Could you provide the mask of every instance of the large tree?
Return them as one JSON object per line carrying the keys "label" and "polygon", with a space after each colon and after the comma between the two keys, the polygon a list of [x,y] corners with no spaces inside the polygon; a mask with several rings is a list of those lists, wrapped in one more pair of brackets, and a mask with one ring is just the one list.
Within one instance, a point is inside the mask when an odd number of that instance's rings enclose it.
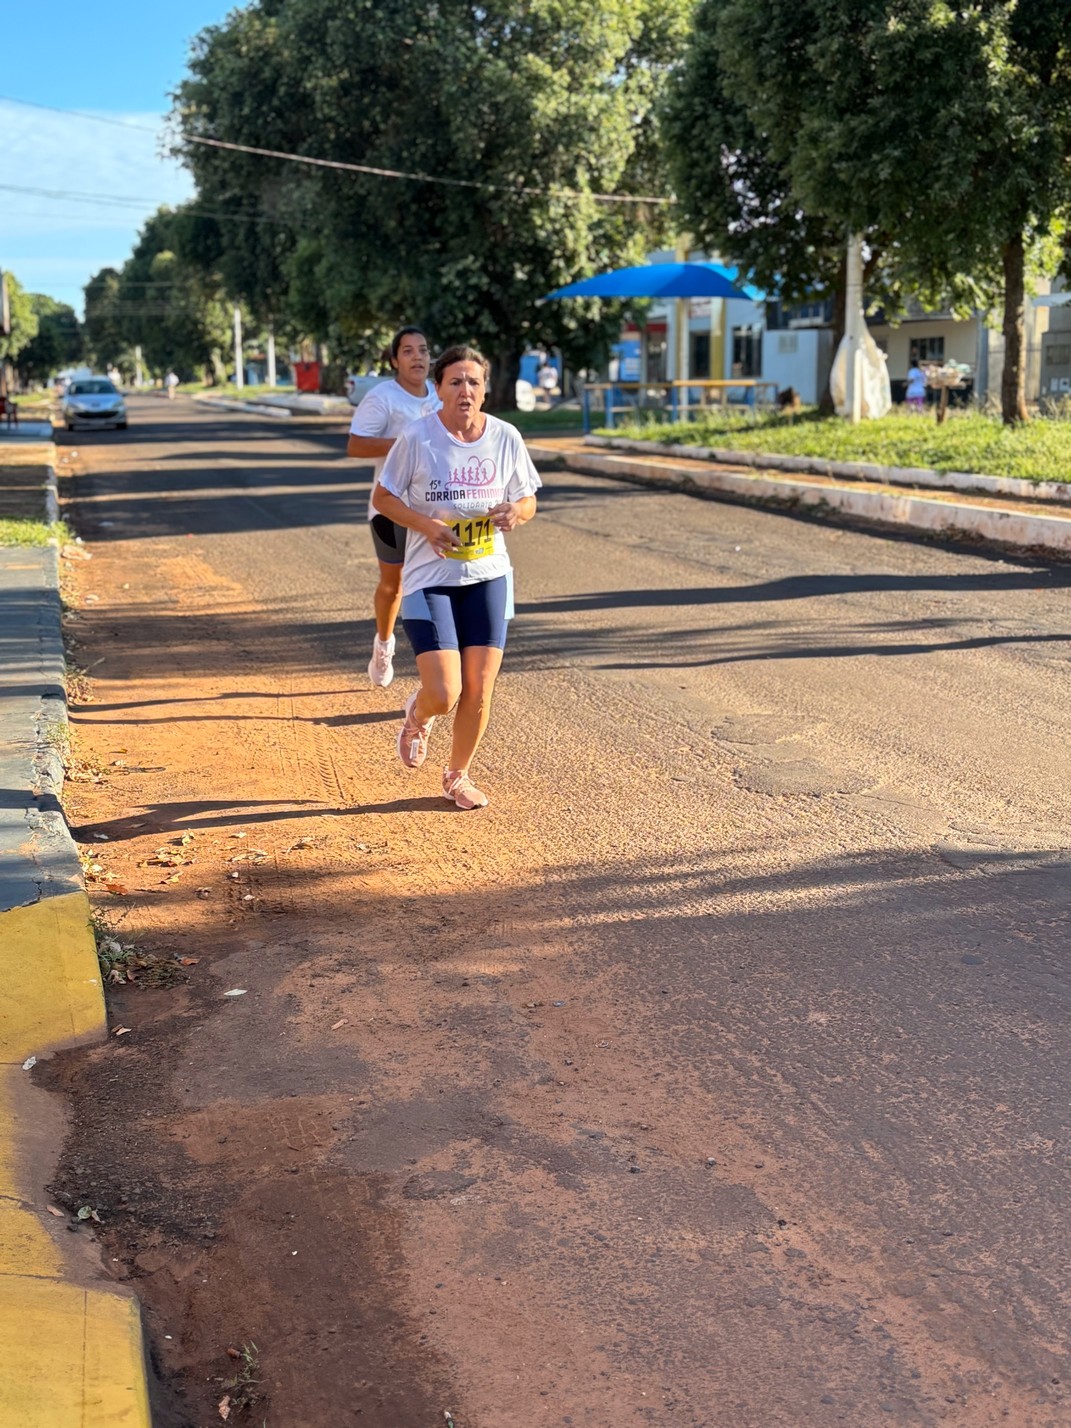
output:
{"label": "large tree", "polygon": [[22,382],[45,382],[61,368],[77,363],[82,356],[84,347],[82,330],[75,309],[44,294],[29,294],[30,303],[38,319],[38,332],[17,355],[16,366]]}
{"label": "large tree", "polygon": [[192,260],[183,249],[198,221],[184,210],[160,209],[145,222],[132,253],[120,270],[102,268],[85,287],[85,340],[90,356],[99,368],[116,365],[128,372],[134,368],[134,349],[140,347],[146,368],[160,374],[172,367],[187,376],[210,374],[222,381],[230,349],[233,304],[224,296],[221,279],[210,263]]}
{"label": "large tree", "polygon": [[146,221],[130,258],[123,266],[119,287],[119,313],[128,346],[139,345],[149,369],[160,373],[172,368],[190,377],[211,371],[216,379],[221,379],[232,333],[232,305],[224,298],[220,278],[209,269],[186,261],[179,250],[187,220],[182,212],[161,208]]}
{"label": "large tree", "polygon": [[[1034,239],[1049,232],[1067,201],[1066,155],[1071,152],[1071,113],[1066,43],[1069,0],[981,0],[963,5],[937,0],[701,0],[689,54],[675,85],[667,124],[685,213],[701,228],[723,224],[724,248],[795,296],[812,251],[817,286],[826,280],[847,231],[864,233],[871,252],[871,291],[891,305],[910,293],[932,302],[986,305],[1001,295],[1005,312],[1004,417],[1013,422],[1024,416],[1022,333],[1024,254]],[[702,133],[704,124],[714,152],[693,169],[688,162],[687,131]]]}
{"label": "large tree", "polygon": [[[592,316],[538,304],[544,292],[590,271],[641,255],[658,215],[630,205],[601,203],[594,194],[662,184],[654,111],[666,68],[678,52],[692,0],[444,0],[432,7],[420,0],[260,0],[200,36],[174,110],[202,201],[247,218],[254,210],[272,223],[221,226],[228,257],[250,249],[249,272],[276,308],[299,286],[306,312],[327,314],[350,340],[405,320],[423,322],[438,341],[476,340],[493,361],[493,401],[508,406],[522,351],[531,342],[581,341],[579,325]],[[422,181],[319,170],[199,145],[205,137],[429,177]]]}
{"label": "large tree", "polygon": [[120,308],[120,274],[114,267],[105,267],[92,276],[84,288],[84,326],[86,354],[92,365],[101,370],[118,364],[125,354],[127,345]]}
{"label": "large tree", "polygon": [[9,330],[6,334],[0,329],[0,362],[6,364],[17,358],[20,353],[36,335],[38,330],[38,318],[33,305],[32,296],[26,292],[13,273],[8,272],[3,275],[7,291],[7,304],[9,320]]}

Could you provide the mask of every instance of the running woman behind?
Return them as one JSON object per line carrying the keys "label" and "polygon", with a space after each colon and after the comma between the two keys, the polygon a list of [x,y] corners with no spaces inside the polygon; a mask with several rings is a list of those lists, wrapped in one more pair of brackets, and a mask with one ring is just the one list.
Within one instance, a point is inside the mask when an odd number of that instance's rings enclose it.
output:
{"label": "running woman behind", "polygon": [[[378,384],[365,395],[353,414],[346,454],[352,458],[374,458],[373,493],[385,459],[404,425],[439,408],[439,400],[428,378],[430,359],[426,337],[418,327],[401,328],[390,342],[390,361],[395,374],[392,380]],[[374,599],[376,633],[368,674],[374,686],[385,687],[393,681],[394,630],[401,598],[401,574],[406,534],[405,530],[374,510],[370,497],[368,517],[380,573]]]}
{"label": "running woman behind", "polygon": [[371,497],[376,510],[408,530],[403,575],[402,622],[415,654],[421,685],[406,702],[397,752],[406,767],[417,768],[425,762],[433,720],[456,706],[450,763],[443,773],[443,795],[465,811],[487,805],[488,797],[470,780],[469,769],[488,722],[493,689],[502,661],[508,622],[513,614],[513,574],[503,535],[534,517],[540,480],[518,430],[482,411],[489,365],[478,351],[465,345],[449,348],[435,363],[434,378],[442,409],[407,427],[393,447]]}

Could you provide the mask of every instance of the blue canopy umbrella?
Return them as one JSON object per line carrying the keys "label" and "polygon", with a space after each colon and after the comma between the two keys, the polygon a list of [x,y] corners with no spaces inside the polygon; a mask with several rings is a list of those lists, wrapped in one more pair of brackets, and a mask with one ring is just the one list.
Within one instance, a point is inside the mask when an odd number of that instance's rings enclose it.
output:
{"label": "blue canopy umbrella", "polygon": [[737,282],[737,271],[711,262],[675,262],[623,268],[572,283],[547,294],[545,300],[578,297],[687,299],[704,297],[764,301],[765,294],[751,285]]}

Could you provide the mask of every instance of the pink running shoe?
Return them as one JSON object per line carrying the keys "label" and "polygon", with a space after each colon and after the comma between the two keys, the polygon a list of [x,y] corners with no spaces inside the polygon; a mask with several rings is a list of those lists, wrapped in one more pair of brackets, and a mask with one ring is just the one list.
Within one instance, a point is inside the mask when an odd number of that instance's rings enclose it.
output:
{"label": "pink running shoe", "polygon": [[372,658],[368,666],[368,673],[371,683],[378,687],[388,687],[394,678],[393,660],[396,646],[395,638],[393,635],[384,641],[375,636]]}
{"label": "pink running shoe", "polygon": [[475,786],[469,777],[467,770],[455,771],[447,769],[443,774],[443,793],[445,797],[455,803],[457,807],[463,810],[470,810],[487,806],[489,801],[487,795]]}
{"label": "pink running shoe", "polygon": [[407,700],[404,709],[404,720],[398,734],[397,742],[398,754],[403,764],[409,768],[417,768],[424,764],[427,755],[429,738],[434,718],[428,720],[422,724],[416,721],[412,712],[418,694],[414,693]]}

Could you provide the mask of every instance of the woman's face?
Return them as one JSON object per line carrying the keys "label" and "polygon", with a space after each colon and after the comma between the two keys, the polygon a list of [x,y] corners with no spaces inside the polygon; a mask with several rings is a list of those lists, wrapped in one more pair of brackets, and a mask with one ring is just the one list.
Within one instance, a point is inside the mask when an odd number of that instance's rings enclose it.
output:
{"label": "woman's face", "polygon": [[473,361],[460,361],[452,364],[445,370],[436,388],[443,405],[443,415],[449,424],[456,423],[462,426],[470,424],[479,412],[485,397],[485,374],[481,364]]}
{"label": "woman's face", "polygon": [[392,364],[401,380],[414,387],[426,382],[430,366],[429,350],[426,339],[421,334],[406,334],[399,343],[397,354],[392,360]]}

